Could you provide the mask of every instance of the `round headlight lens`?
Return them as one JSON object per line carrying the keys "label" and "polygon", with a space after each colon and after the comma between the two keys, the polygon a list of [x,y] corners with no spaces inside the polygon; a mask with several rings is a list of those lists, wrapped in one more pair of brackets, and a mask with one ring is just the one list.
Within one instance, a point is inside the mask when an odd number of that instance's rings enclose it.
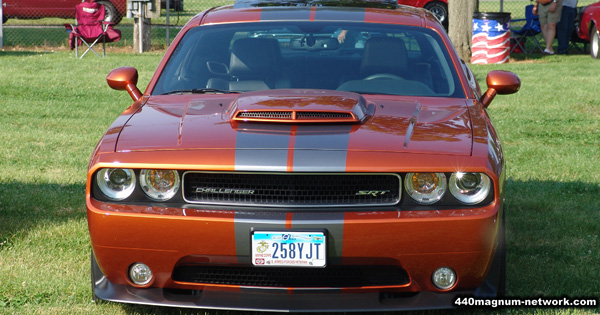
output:
{"label": "round headlight lens", "polygon": [[447,186],[446,181],[446,177],[444,173],[407,173],[406,178],[404,182],[406,191],[413,199],[419,203],[426,205],[432,204],[438,201],[442,198],[446,191]]}
{"label": "round headlight lens", "polygon": [[153,274],[150,268],[146,265],[142,263],[135,263],[130,267],[129,272],[129,277],[131,281],[135,284],[139,286],[144,286],[150,283],[153,278]]}
{"label": "round headlight lens", "polygon": [[470,205],[476,204],[482,202],[488,195],[491,189],[491,181],[488,176],[482,173],[466,173],[458,172],[452,174],[449,181],[449,189],[452,195],[462,203]]}
{"label": "round headlight lens", "polygon": [[133,193],[136,183],[136,178],[133,169],[106,168],[98,171],[97,174],[97,184],[100,190],[111,200],[119,201],[127,198]]}
{"label": "round headlight lens", "polygon": [[447,290],[451,288],[456,284],[457,278],[456,274],[454,270],[448,267],[442,267],[437,269],[436,269],[432,275],[432,281],[435,287],[441,290]]}
{"label": "round headlight lens", "polygon": [[140,172],[140,186],[147,196],[157,201],[165,201],[170,199],[175,195],[179,188],[180,184],[180,180],[178,172],[175,170],[149,170],[145,169]]}

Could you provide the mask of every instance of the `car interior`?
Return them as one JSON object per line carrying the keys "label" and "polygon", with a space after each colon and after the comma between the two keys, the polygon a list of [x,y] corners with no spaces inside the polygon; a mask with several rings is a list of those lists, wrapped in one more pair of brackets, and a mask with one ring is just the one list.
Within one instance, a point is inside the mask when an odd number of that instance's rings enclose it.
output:
{"label": "car interior", "polygon": [[[384,26],[360,27],[351,24],[347,26],[313,22],[308,27],[299,22],[297,26],[282,25],[275,23],[248,23],[246,29],[238,27],[234,30],[222,25],[197,27],[186,34],[169,61],[152,93],[154,95],[176,93],[239,92],[285,88],[304,89],[324,89],[349,91],[367,94],[462,97],[455,84],[457,76],[449,58],[442,48],[443,43],[437,34],[420,28],[388,29]],[[337,39],[343,30],[346,36],[344,41]]]}

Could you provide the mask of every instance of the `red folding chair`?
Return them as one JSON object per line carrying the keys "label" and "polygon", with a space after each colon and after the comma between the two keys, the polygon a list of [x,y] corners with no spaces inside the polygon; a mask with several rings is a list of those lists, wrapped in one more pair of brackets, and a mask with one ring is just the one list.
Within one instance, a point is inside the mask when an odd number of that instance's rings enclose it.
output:
{"label": "red folding chair", "polygon": [[[93,47],[102,40],[102,56],[105,57],[105,42],[115,42],[121,40],[121,31],[113,28],[114,23],[104,21],[105,15],[105,7],[102,5],[92,0],[89,2],[82,2],[76,6],[76,24],[64,24],[66,29],[70,34],[69,39],[71,49],[75,49],[76,58],[82,59],[90,50],[100,57],[100,56]],[[78,51],[78,47],[84,44],[88,47],[86,50],[79,58]]]}

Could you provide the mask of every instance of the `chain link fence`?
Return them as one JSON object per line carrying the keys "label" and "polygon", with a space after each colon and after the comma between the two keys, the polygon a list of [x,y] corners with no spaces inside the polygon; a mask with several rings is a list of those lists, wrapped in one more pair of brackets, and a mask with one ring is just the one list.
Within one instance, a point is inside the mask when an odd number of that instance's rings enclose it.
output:
{"label": "chain link fence", "polygon": [[[68,35],[64,28],[64,23],[74,23],[75,5],[81,0],[54,0],[38,1],[16,0],[1,0],[3,5],[3,24],[1,36],[3,47],[8,48],[34,48],[38,47],[49,48],[68,48]],[[151,19],[151,41],[153,49],[165,49],[185,23],[198,13],[210,7],[232,4],[236,0],[169,0],[170,9],[167,13],[165,0],[162,0],[160,17]],[[533,3],[529,0],[479,0],[479,12],[509,12],[513,20],[524,19],[526,6]],[[120,42],[110,43],[110,47],[131,47],[133,43],[133,18],[126,18],[126,0],[96,0],[114,6],[115,12],[122,18],[116,28],[122,31],[122,38]],[[24,7],[27,2],[44,2],[47,7],[34,9]],[[597,1],[595,0],[579,0],[578,6],[582,7]],[[69,2],[73,2],[72,7],[60,10],[57,5]]]}

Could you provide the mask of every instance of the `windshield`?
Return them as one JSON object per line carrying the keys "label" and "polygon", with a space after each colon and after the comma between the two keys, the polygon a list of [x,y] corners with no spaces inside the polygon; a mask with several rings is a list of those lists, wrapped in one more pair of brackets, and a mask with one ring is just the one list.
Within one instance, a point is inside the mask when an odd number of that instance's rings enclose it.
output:
{"label": "windshield", "polygon": [[190,30],[178,45],[161,74],[153,91],[152,95],[183,93],[232,93],[272,89],[323,89],[358,92],[364,94],[377,94],[452,97],[463,97],[458,78],[442,40],[433,30],[416,27],[365,23],[301,22],[262,22],[253,23],[200,26]]}

